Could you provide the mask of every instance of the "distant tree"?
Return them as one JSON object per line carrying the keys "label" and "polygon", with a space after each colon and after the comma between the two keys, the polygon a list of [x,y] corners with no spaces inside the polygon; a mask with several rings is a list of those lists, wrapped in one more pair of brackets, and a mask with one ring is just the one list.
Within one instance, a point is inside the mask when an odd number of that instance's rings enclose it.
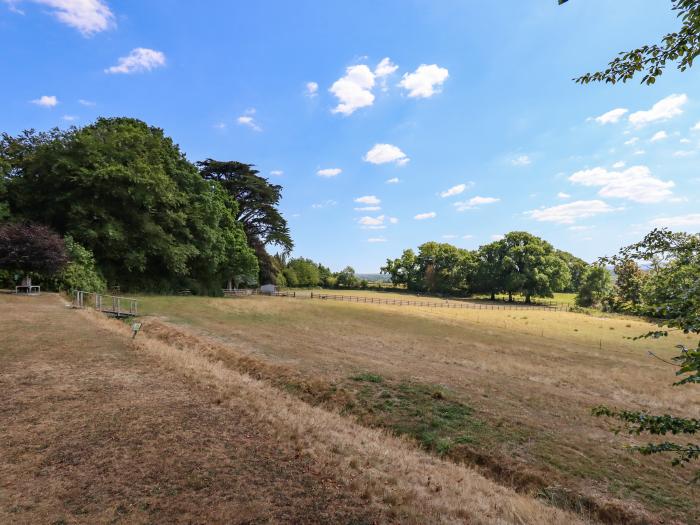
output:
{"label": "distant tree", "polygon": [[341,287],[348,288],[354,288],[358,286],[359,282],[355,271],[352,267],[348,266],[336,274],[337,285]]}
{"label": "distant tree", "polygon": [[[671,0],[672,10],[677,12],[677,16],[681,21],[681,27],[677,32],[669,33],[662,38],[660,44],[648,45],[626,52],[620,53],[618,57],[611,61],[606,70],[593,73],[588,73],[576,79],[576,83],[585,84],[592,82],[604,82],[613,84],[630,80],[639,72],[645,72],[641,82],[651,86],[663,72],[668,63],[677,63],[677,67],[680,71],[684,71],[692,66],[695,58],[700,54],[700,0]],[[561,6],[569,0],[558,0]]]}
{"label": "distant tree", "polygon": [[295,258],[297,259],[292,259],[288,262],[287,266],[295,272],[298,280],[298,286],[305,287],[313,287],[317,286],[321,283],[321,279],[318,265],[309,259],[301,258]]}
{"label": "distant tree", "polygon": [[66,236],[64,241],[69,260],[66,266],[55,275],[51,283],[51,287],[56,290],[65,291],[80,290],[92,292],[104,292],[107,287],[105,280],[100,271],[97,267],[95,259],[91,252],[74,241],[72,237]]}
{"label": "distant tree", "polygon": [[298,276],[294,268],[289,267],[282,269],[282,275],[283,275],[286,286],[291,287],[298,287],[300,284]]}
{"label": "distant tree", "polygon": [[571,276],[568,286],[561,290],[557,290],[555,291],[568,292],[577,292],[581,283],[581,279],[587,268],[589,266],[587,262],[565,251],[557,250],[556,252],[558,257],[564,261],[568,268]]}
{"label": "distant tree", "polygon": [[565,288],[570,280],[570,273],[568,267],[557,254],[551,244],[540,238],[526,232],[510,232],[499,242],[502,256],[501,263],[504,290],[508,293],[511,300],[514,293],[521,293],[525,295],[526,302],[530,304],[532,296],[552,297],[554,291]]}
{"label": "distant tree", "polygon": [[612,278],[609,271],[602,265],[597,264],[595,265],[590,265],[581,277],[581,283],[575,301],[578,306],[589,307],[596,306],[600,304],[602,300],[611,294],[613,290]]}
{"label": "distant tree", "polygon": [[267,246],[275,245],[280,247],[287,253],[292,251],[293,244],[287,222],[278,209],[282,187],[271,183],[263,177],[259,176],[253,165],[234,161],[221,161],[207,159],[197,163],[201,175],[205,180],[217,182],[239,204],[235,219],[242,223],[250,244],[258,256],[261,282],[272,282],[276,273],[274,263],[266,250]]}
{"label": "distant tree", "polygon": [[[686,334],[700,335],[700,234],[673,233],[667,230],[655,229],[638,243],[625,247],[614,257],[603,259],[604,263],[617,265],[629,261],[648,261],[656,258],[661,261],[655,270],[658,287],[658,293],[649,297],[651,307],[658,321],[659,329],[642,335],[638,338],[656,338],[668,336],[670,331],[680,331]],[[595,415],[613,417],[625,423],[632,435],[648,434],[654,436],[693,436],[700,433],[700,419],[679,417],[669,414],[657,415],[600,406],[593,409]],[[680,353],[671,362],[677,366],[676,376],[680,378],[674,385],[688,385],[697,387],[700,383],[700,338],[696,347],[681,345],[676,346]],[[680,443],[674,440],[651,443],[633,448],[646,455],[664,453],[673,454],[673,465],[683,465],[700,458],[700,444],[693,442]],[[700,469],[695,474],[695,480],[700,482]],[[682,396],[678,400],[679,405],[685,402]]]}
{"label": "distant tree", "polygon": [[31,273],[37,273],[47,277],[51,276],[61,271],[69,263],[69,258],[63,238],[48,227],[39,224],[19,223],[8,223],[0,226],[0,269],[7,270],[20,273],[26,277]]}
{"label": "distant tree", "polygon": [[630,304],[635,307],[641,303],[642,291],[645,275],[636,261],[627,259],[618,262],[614,267],[614,271],[616,278],[615,282],[617,294],[622,301]]}
{"label": "distant tree", "polygon": [[395,285],[405,285],[409,290],[416,291],[420,288],[421,284],[420,270],[415,252],[409,248],[403,252],[401,257],[396,259],[387,259],[386,264],[380,270],[381,273],[389,275],[391,282]]}
{"label": "distant tree", "polygon": [[477,253],[477,263],[475,281],[472,291],[490,294],[491,300],[495,300],[497,294],[504,291],[504,272],[502,264],[503,252],[503,244],[497,241],[480,247]]}

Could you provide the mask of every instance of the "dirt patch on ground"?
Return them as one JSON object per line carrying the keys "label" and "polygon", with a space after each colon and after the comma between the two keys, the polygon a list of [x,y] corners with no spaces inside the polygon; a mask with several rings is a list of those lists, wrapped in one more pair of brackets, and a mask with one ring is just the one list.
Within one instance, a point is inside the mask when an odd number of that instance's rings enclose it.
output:
{"label": "dirt patch on ground", "polygon": [[215,391],[158,366],[154,359],[129,349],[127,340],[78,318],[59,304],[56,297],[16,298],[0,297],[0,333],[4,334],[0,352],[0,441],[0,523],[319,523],[372,523],[387,520],[380,509],[372,506],[288,442],[276,441],[269,426],[244,411],[222,404]]}

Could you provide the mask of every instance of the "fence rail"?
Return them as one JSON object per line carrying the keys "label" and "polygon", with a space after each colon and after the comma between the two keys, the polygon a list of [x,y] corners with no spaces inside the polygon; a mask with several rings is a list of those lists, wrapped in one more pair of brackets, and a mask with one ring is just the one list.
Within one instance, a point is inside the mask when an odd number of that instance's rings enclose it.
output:
{"label": "fence rail", "polygon": [[103,313],[117,317],[132,317],[138,315],[138,300],[131,298],[77,290],[73,292],[73,301],[72,306],[75,308],[92,308]]}
{"label": "fence rail", "polygon": [[261,295],[267,296],[286,297],[296,297],[296,291],[288,291],[266,292],[262,292],[257,289],[222,289],[224,296],[238,296]]}
{"label": "fence rail", "polygon": [[352,296],[311,292],[309,297],[313,299],[354,302],[359,303],[382,304],[405,306],[414,306],[438,308],[491,310],[527,310],[568,311],[568,306],[564,305],[563,306],[515,304],[480,304],[475,302],[455,301],[450,302],[446,300],[441,302],[429,301],[421,301],[397,299],[387,299],[375,297],[361,296]]}

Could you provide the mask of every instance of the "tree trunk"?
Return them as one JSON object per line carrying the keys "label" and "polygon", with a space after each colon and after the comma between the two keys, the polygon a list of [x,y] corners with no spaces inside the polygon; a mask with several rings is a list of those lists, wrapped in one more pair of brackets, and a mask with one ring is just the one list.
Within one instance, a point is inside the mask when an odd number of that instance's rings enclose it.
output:
{"label": "tree trunk", "polygon": [[526,294],[525,303],[527,304],[531,304],[531,296],[530,294]]}
{"label": "tree trunk", "polygon": [[513,302],[513,297],[512,292],[508,292],[508,302]]}
{"label": "tree trunk", "polygon": [[495,299],[495,292],[492,292],[491,295],[491,301],[495,301],[496,297]]}

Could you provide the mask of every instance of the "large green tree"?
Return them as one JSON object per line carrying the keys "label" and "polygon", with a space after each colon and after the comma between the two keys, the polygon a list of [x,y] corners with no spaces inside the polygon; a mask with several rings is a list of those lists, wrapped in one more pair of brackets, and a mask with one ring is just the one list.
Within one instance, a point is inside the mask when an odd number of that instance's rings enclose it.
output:
{"label": "large green tree", "polygon": [[[645,45],[626,52],[622,52],[608,64],[608,68],[602,71],[591,73],[587,73],[575,79],[577,83],[586,84],[593,82],[604,82],[613,84],[630,80],[639,73],[644,73],[641,82],[649,85],[655,83],[656,79],[662,75],[668,63],[675,63],[680,71],[684,71],[692,66],[695,58],[700,54],[700,0],[671,0],[671,9],[676,12],[681,22],[681,26],[678,31],[669,33],[662,37],[660,44]],[[570,0],[559,0],[560,6]]]}
{"label": "large green tree", "polygon": [[287,254],[294,248],[287,222],[278,209],[282,190],[281,185],[271,184],[266,178],[261,177],[253,165],[234,161],[222,161],[207,159],[198,163],[201,176],[206,180],[217,182],[236,202],[238,206],[236,218],[243,226],[250,244],[254,249],[258,257],[260,269],[260,280],[266,282],[271,282],[275,280],[276,269],[272,258],[267,252],[266,248],[272,245],[280,246]]}
{"label": "large green tree", "polygon": [[[235,203],[217,185],[200,178],[196,168],[162,130],[130,118],[101,118],[86,127],[40,133],[28,131],[14,137],[4,134],[0,142],[0,157],[11,166],[5,180],[11,214],[48,225],[91,251],[109,284],[142,289],[168,289],[200,283],[205,287],[218,288],[231,272],[256,270],[245,255],[249,251],[242,230],[235,220],[238,210]],[[234,269],[236,257],[249,267]]]}
{"label": "large green tree", "polygon": [[506,234],[502,240],[498,241],[501,252],[500,266],[502,270],[503,288],[508,294],[511,300],[513,294],[518,293],[525,295],[526,302],[530,304],[532,296],[552,297],[555,290],[565,289],[570,281],[570,272],[567,266],[554,249],[552,245],[544,240],[529,233],[516,231]]}

